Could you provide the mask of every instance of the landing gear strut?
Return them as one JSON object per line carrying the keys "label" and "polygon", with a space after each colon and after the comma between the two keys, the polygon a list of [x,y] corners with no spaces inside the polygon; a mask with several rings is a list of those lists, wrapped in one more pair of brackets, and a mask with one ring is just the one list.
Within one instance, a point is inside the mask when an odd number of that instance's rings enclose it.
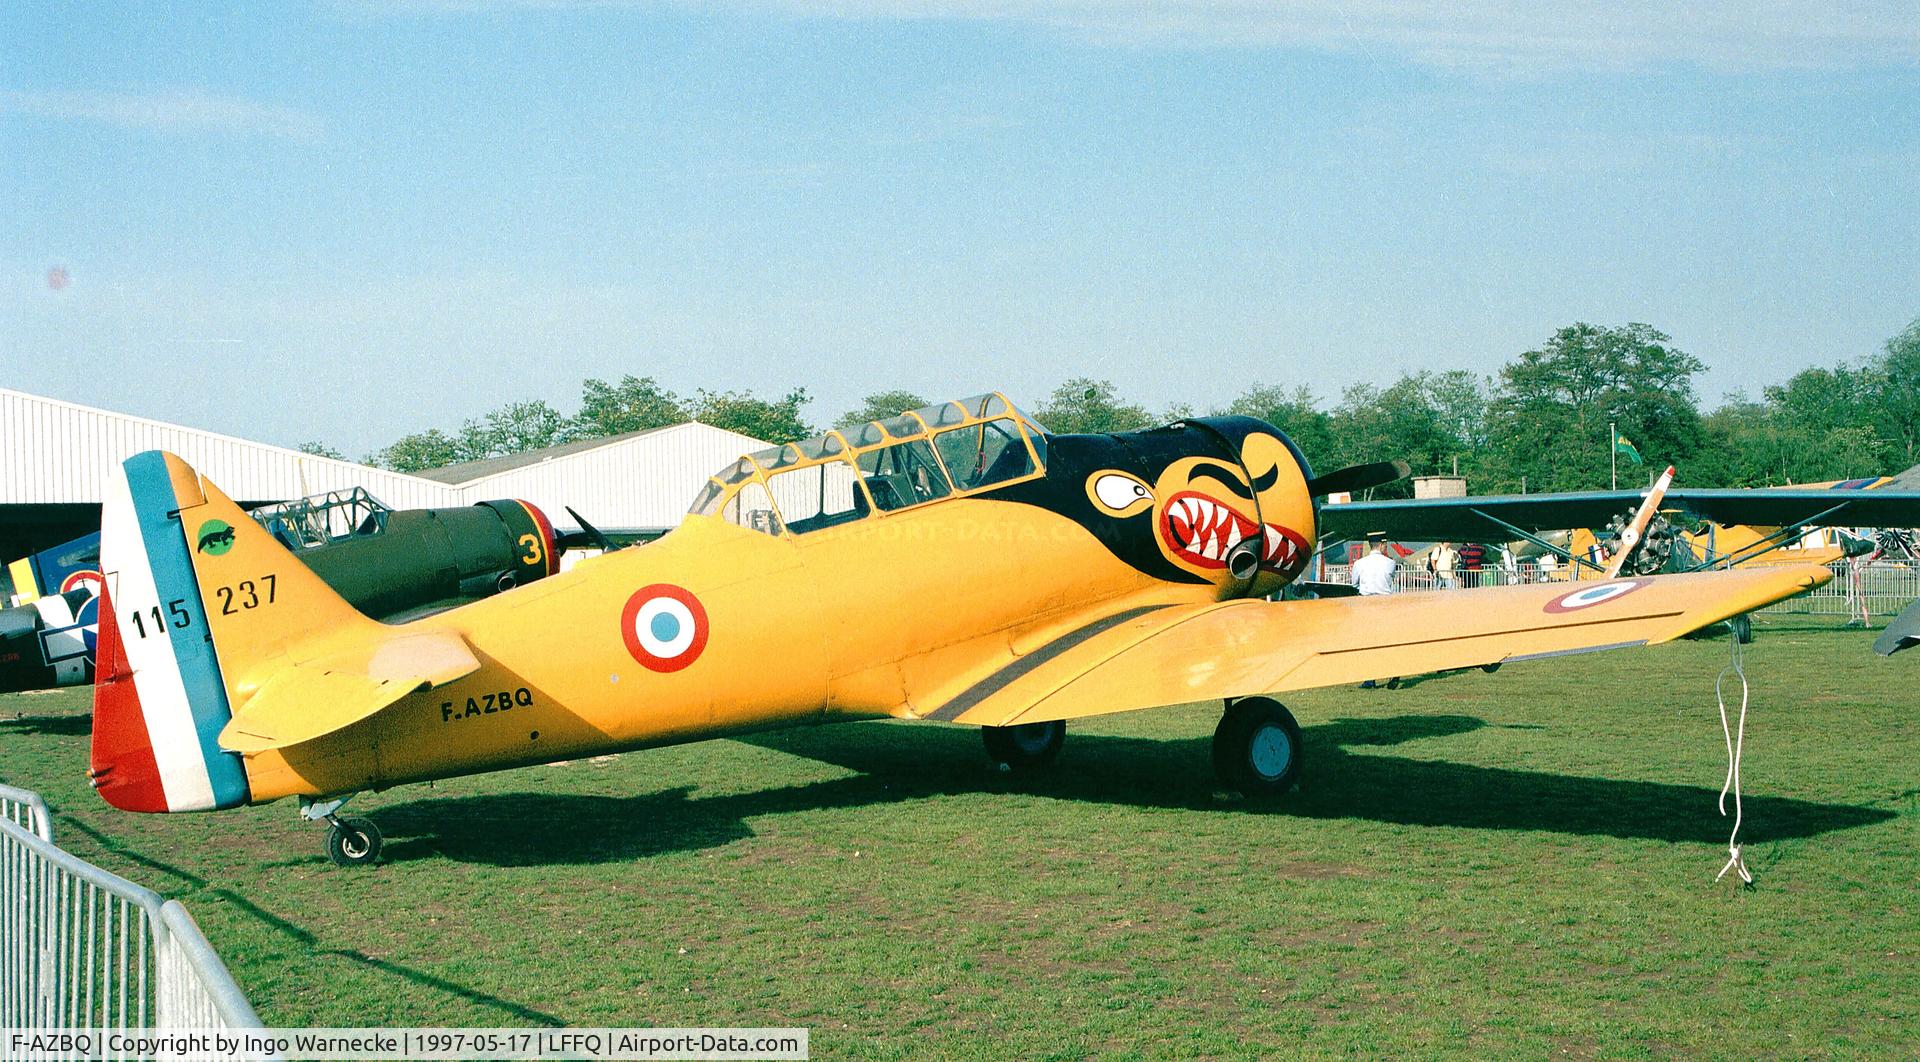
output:
{"label": "landing gear strut", "polygon": [[1230,702],[1213,738],[1213,761],[1221,782],[1249,797],[1277,796],[1286,792],[1297,782],[1304,750],[1299,727],[1290,712],[1278,702],[1266,697],[1247,697]]}
{"label": "landing gear strut", "polygon": [[329,826],[326,843],[328,857],[335,865],[345,867],[369,865],[380,855],[383,839],[376,825],[368,819],[342,817],[336,813],[352,796],[324,800],[300,799],[300,815],[311,821],[325,821]]}
{"label": "landing gear strut", "polygon": [[1049,766],[1057,756],[1064,741],[1065,721],[1050,721],[1002,727],[983,726],[982,735],[988,754],[1002,769],[1018,773],[1030,773]]}

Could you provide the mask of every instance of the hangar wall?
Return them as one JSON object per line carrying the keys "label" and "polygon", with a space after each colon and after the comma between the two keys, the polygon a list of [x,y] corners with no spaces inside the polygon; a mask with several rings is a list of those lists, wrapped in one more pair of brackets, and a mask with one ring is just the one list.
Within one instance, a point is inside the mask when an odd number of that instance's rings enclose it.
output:
{"label": "hangar wall", "polygon": [[395,509],[462,505],[459,488],[422,478],[185,427],[115,413],[0,388],[0,505],[98,504],[123,459],[152,448],[172,451],[203,471],[237,502],[260,502],[362,486]]}
{"label": "hangar wall", "polygon": [[[706,479],[748,453],[767,448],[770,443],[728,430],[695,422],[619,436],[594,444],[576,444],[474,464],[488,466],[514,465],[473,478],[459,479],[459,488],[468,502],[517,497],[541,507],[558,526],[573,526],[563,507],[571,505],[598,528],[611,531],[662,531],[678,525]],[[463,465],[424,473],[439,479],[463,476]]]}
{"label": "hangar wall", "polygon": [[569,504],[603,530],[660,532],[678,525],[705,480],[746,453],[767,448],[768,442],[696,422],[408,475],[290,449],[0,388],[0,563],[98,529],[100,501],[124,458],[158,448],[179,454],[240,503],[271,502],[359,486],[395,509],[461,506],[494,499],[518,498],[537,504],[561,529],[570,528]]}

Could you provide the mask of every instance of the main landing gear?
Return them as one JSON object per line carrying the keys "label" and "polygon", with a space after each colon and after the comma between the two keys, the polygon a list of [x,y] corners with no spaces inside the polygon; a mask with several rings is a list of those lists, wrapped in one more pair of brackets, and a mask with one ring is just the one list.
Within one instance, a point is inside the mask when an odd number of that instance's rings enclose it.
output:
{"label": "main landing gear", "polygon": [[1277,701],[1264,697],[1248,697],[1230,701],[1214,735],[1212,753],[1216,772],[1223,783],[1249,797],[1278,796],[1296,785],[1301,766],[1303,747],[1299,726],[1289,711]]}
{"label": "main landing gear", "polygon": [[[1299,779],[1304,749],[1300,728],[1291,713],[1277,701],[1264,697],[1247,697],[1230,701],[1213,737],[1212,756],[1216,772],[1224,785],[1249,797],[1277,796],[1291,790]],[[1065,722],[1053,721],[1002,727],[982,727],[982,736],[990,758],[1006,772],[1034,773],[1050,765],[1058,755],[1065,736]]]}
{"label": "main landing gear", "polygon": [[365,818],[340,816],[336,813],[350,797],[321,801],[302,798],[300,812],[308,820],[328,822],[329,828],[326,841],[327,856],[336,866],[347,867],[369,865],[379,857],[383,841],[382,835],[373,822]]}
{"label": "main landing gear", "polygon": [[1001,769],[1016,773],[1031,773],[1049,766],[1058,755],[1064,741],[1065,721],[1050,721],[1002,727],[983,726],[982,735],[988,754]]}

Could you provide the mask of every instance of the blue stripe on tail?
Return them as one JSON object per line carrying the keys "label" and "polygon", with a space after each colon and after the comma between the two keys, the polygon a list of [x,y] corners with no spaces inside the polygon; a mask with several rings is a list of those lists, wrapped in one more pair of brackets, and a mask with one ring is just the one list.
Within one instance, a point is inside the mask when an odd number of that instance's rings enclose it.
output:
{"label": "blue stripe on tail", "polygon": [[[219,748],[218,736],[232,716],[185,535],[164,454],[151,450],[126,460],[125,469],[139,527],[169,632],[170,643],[183,682],[217,809],[247,804],[249,791],[242,757]],[[178,626],[173,608],[184,609],[190,621],[184,626]]]}

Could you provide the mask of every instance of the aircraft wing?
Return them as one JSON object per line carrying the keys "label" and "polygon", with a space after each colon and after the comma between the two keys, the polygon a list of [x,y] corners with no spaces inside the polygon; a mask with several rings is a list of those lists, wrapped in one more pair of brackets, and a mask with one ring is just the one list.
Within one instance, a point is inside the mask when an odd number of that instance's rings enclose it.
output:
{"label": "aircraft wing", "polygon": [[440,631],[423,633],[400,633],[336,656],[289,664],[270,674],[255,693],[240,706],[219,737],[221,746],[230,751],[248,753],[291,747],[322,737],[368,718],[411,693],[444,685],[479,670],[479,661],[458,634]]}
{"label": "aircraft wing", "polygon": [[1822,566],[1802,565],[1594,582],[1545,584],[1381,596],[1273,602],[1249,600],[1132,610],[1100,621],[1017,659],[928,714],[932,718],[995,726],[1095,716],[1141,708],[1315,687],[1662,642],[1823,584],[1833,576]]}
{"label": "aircraft wing", "polygon": [[[1322,536],[1334,539],[1358,538],[1376,530],[1403,540],[1507,541],[1516,537],[1504,524],[1530,531],[1604,527],[1611,518],[1633,511],[1645,491],[1595,491],[1358,502],[1322,506],[1319,517]],[[1775,527],[1794,525],[1825,526],[1920,527],[1920,491],[1833,489],[1768,488],[1764,489],[1675,489],[1667,492],[1663,508],[1682,510],[1715,523]]]}

